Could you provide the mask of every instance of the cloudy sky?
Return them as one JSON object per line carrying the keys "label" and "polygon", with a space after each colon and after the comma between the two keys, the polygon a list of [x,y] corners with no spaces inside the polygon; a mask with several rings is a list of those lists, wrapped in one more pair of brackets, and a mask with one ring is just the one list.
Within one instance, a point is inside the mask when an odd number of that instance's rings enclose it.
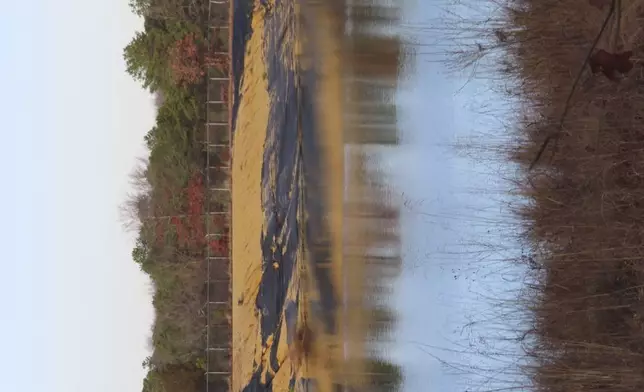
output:
{"label": "cloudy sky", "polygon": [[4,252],[0,301],[3,309],[0,330],[4,354],[0,360],[0,390],[17,392],[140,391],[143,374],[140,362],[145,358],[152,313],[147,281],[129,257],[134,239],[120,228],[117,206],[128,190],[127,176],[137,157],[143,154],[142,137],[152,125],[154,118],[152,101],[125,72],[121,54],[124,46],[142,23],[129,14],[127,1],[65,0],[55,1],[35,0],[4,2],[0,16],[0,44],[3,48],[0,78],[4,93],[0,98],[5,151],[0,157],[4,180],[3,203],[7,220],[1,229],[0,241]]}

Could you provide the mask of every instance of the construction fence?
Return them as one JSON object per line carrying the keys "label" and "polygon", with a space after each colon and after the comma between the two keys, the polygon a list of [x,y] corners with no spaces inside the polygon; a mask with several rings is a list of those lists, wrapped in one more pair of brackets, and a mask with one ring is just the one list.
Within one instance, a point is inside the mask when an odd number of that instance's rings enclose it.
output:
{"label": "construction fence", "polygon": [[208,0],[208,41],[212,56],[220,60],[216,66],[211,64],[207,72],[207,89],[205,146],[207,150],[205,180],[208,194],[205,212],[211,219],[206,219],[206,242],[218,246],[208,246],[206,251],[207,279],[207,316],[205,358],[206,392],[229,391],[231,386],[232,348],[231,248],[230,243],[231,211],[231,149],[232,145],[231,128],[231,106],[229,102],[231,87],[230,63],[232,7],[231,0]]}

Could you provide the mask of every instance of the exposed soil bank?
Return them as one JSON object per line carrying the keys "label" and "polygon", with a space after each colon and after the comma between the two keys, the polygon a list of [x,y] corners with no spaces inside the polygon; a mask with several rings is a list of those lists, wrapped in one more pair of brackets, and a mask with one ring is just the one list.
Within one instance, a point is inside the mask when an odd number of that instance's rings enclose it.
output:
{"label": "exposed soil bank", "polygon": [[[263,157],[262,180],[262,208],[264,215],[264,230],[261,238],[262,258],[262,275],[256,298],[261,340],[261,358],[255,365],[254,375],[243,390],[248,391],[261,391],[280,390],[296,384],[299,368],[285,356],[289,349],[285,333],[294,333],[295,325],[285,330],[285,305],[290,295],[290,311],[298,314],[296,325],[307,323],[303,319],[304,309],[299,309],[301,291],[298,270],[311,270],[316,291],[315,314],[327,334],[334,334],[336,326],[335,317],[337,302],[329,271],[329,232],[324,218],[325,212],[324,183],[314,108],[314,95],[316,79],[313,69],[301,70],[296,59],[295,49],[297,30],[294,2],[279,2],[275,5],[258,8],[264,19],[263,38],[270,106]],[[284,370],[284,364],[294,365]]]}
{"label": "exposed soil bank", "polygon": [[[259,243],[263,230],[264,217],[262,207],[262,192],[261,185],[262,161],[269,111],[269,98],[267,82],[263,76],[266,70],[261,34],[252,34],[244,50],[246,54],[244,63],[243,82],[240,90],[239,115],[235,130],[232,165],[233,189],[232,195],[233,219],[232,233],[233,281],[233,372],[232,382],[234,391],[240,391],[252,376],[255,368],[253,362],[258,362],[261,351],[257,350],[259,342],[259,322],[254,301],[261,278],[262,266],[262,252]],[[252,17],[252,29],[260,32],[263,28],[263,18],[257,14]]]}
{"label": "exposed soil bank", "polygon": [[278,2],[277,4],[259,3],[255,5],[246,48],[233,50],[245,53],[234,59],[234,67],[243,66],[243,75],[234,78],[240,85],[234,96],[233,116],[236,120],[233,155],[233,287],[234,363],[233,390],[256,391],[287,390],[297,384],[308,385],[308,381],[296,382],[302,363],[292,363],[289,351],[298,327],[303,321],[300,277],[307,261],[319,293],[316,309],[326,332],[332,334],[335,330],[336,298],[327,264],[329,259],[329,233],[324,217],[325,205],[324,180],[321,168],[320,150],[315,127],[314,94],[316,79],[312,69],[299,73],[294,50],[296,30],[295,8],[292,2]]}

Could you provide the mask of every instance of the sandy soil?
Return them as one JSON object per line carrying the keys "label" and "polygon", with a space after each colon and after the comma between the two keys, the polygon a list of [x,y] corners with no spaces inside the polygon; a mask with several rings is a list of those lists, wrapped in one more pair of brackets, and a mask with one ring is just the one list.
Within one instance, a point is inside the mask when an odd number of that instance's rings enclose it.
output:
{"label": "sandy soil", "polygon": [[[288,391],[291,377],[294,371],[300,375],[299,369],[306,369],[299,363],[292,363],[287,344],[286,322],[282,324],[279,343],[269,338],[266,347],[262,346],[259,323],[260,319],[255,302],[262,274],[262,253],[260,239],[265,226],[265,214],[262,208],[262,194],[261,177],[269,116],[270,99],[266,76],[264,23],[263,8],[256,6],[252,19],[253,34],[246,46],[245,64],[237,126],[235,132],[233,151],[233,246],[232,252],[233,262],[233,369],[232,379],[233,391],[240,391],[248,384],[256,370],[255,364],[263,364],[264,372],[272,372],[268,353],[273,345],[278,346],[277,359],[281,367],[272,380],[273,391]],[[290,282],[287,295],[288,300],[294,300],[299,291],[301,271],[297,268]]]}
{"label": "sandy soil", "polygon": [[[255,298],[261,277],[261,269],[262,257],[260,243],[264,217],[261,205],[261,178],[262,160],[269,109],[269,97],[264,76],[266,68],[263,55],[261,34],[254,34],[248,42],[242,89],[243,98],[240,104],[233,149],[232,174],[234,184],[232,196],[233,223],[232,227],[233,287],[233,374],[232,379],[233,391],[240,391],[250,378],[253,372],[253,359],[259,360],[261,341],[255,305]],[[255,13],[252,21],[253,31],[263,30],[263,18]]]}
{"label": "sandy soil", "polygon": [[[259,326],[259,316],[255,307],[255,299],[261,277],[262,256],[260,242],[265,217],[262,207],[261,175],[270,101],[265,74],[267,70],[262,49],[264,44],[261,32],[264,27],[262,12],[258,11],[253,16],[252,24],[254,33],[247,45],[241,99],[233,149],[233,225],[232,229],[233,277],[233,391],[241,391],[251,378],[254,370],[253,362],[267,361],[263,355],[270,347],[262,347]],[[344,96],[339,41],[334,28],[332,14],[316,13],[315,23],[319,25],[315,39],[320,63],[317,105],[320,122],[320,144],[325,170],[325,196],[333,246],[331,254],[332,281],[338,298],[344,298],[344,274],[349,273],[353,283],[348,293],[350,302],[359,303],[364,292],[361,282],[364,273],[361,249],[351,253],[351,268],[344,267],[345,218],[343,213],[345,186],[345,161],[343,110]],[[364,350],[365,321],[359,309],[345,309],[341,300],[337,315],[338,333],[334,336],[323,336],[321,326],[311,325],[316,337],[311,357],[300,363],[299,358],[290,356],[286,342],[285,322],[279,342],[269,342],[279,346],[277,356],[281,367],[272,382],[273,391],[287,391],[291,375],[295,372],[299,378],[314,378],[320,391],[331,392],[334,383],[346,383],[356,386],[363,382],[358,376],[362,374],[361,361],[344,361],[343,343],[349,340],[353,358],[361,358]],[[302,301],[298,317],[298,323],[308,322],[307,314],[310,310],[310,301],[317,295],[314,284],[306,284],[311,277],[299,253],[297,267],[289,287],[287,298],[293,299],[299,294]],[[362,190],[358,172],[352,171],[353,178],[349,192],[355,199]],[[350,231],[353,245],[359,243],[360,229],[355,221]],[[302,53],[302,47],[298,47],[295,52]],[[311,44],[300,42],[298,46]]]}

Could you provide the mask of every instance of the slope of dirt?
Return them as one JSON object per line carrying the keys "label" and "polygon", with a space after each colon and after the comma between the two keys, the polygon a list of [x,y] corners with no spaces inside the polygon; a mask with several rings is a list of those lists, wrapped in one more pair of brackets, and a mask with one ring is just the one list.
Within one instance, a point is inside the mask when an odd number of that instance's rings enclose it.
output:
{"label": "slope of dirt", "polygon": [[[260,341],[259,322],[255,304],[255,299],[261,278],[262,266],[262,252],[260,244],[264,220],[261,197],[262,160],[269,112],[269,98],[267,82],[264,76],[266,68],[263,51],[262,34],[253,34],[248,41],[238,115],[234,138],[232,167],[233,195],[232,255],[233,259],[233,369],[232,382],[234,391],[240,391],[252,376],[254,369],[253,362],[259,360],[257,346]],[[263,27],[263,17],[256,12],[252,18],[253,31],[261,31]]]}
{"label": "slope of dirt", "polygon": [[[301,307],[300,288],[304,234],[302,154],[298,110],[300,106],[296,86],[293,4],[256,2],[252,14],[252,35],[246,46],[244,71],[241,80],[233,156],[233,274],[234,278],[233,297],[236,302],[233,309],[234,341],[234,358],[233,391],[285,391],[293,387],[305,366],[305,358],[294,350],[296,337],[304,318]],[[307,160],[315,159],[317,148],[313,141],[307,154]]]}

